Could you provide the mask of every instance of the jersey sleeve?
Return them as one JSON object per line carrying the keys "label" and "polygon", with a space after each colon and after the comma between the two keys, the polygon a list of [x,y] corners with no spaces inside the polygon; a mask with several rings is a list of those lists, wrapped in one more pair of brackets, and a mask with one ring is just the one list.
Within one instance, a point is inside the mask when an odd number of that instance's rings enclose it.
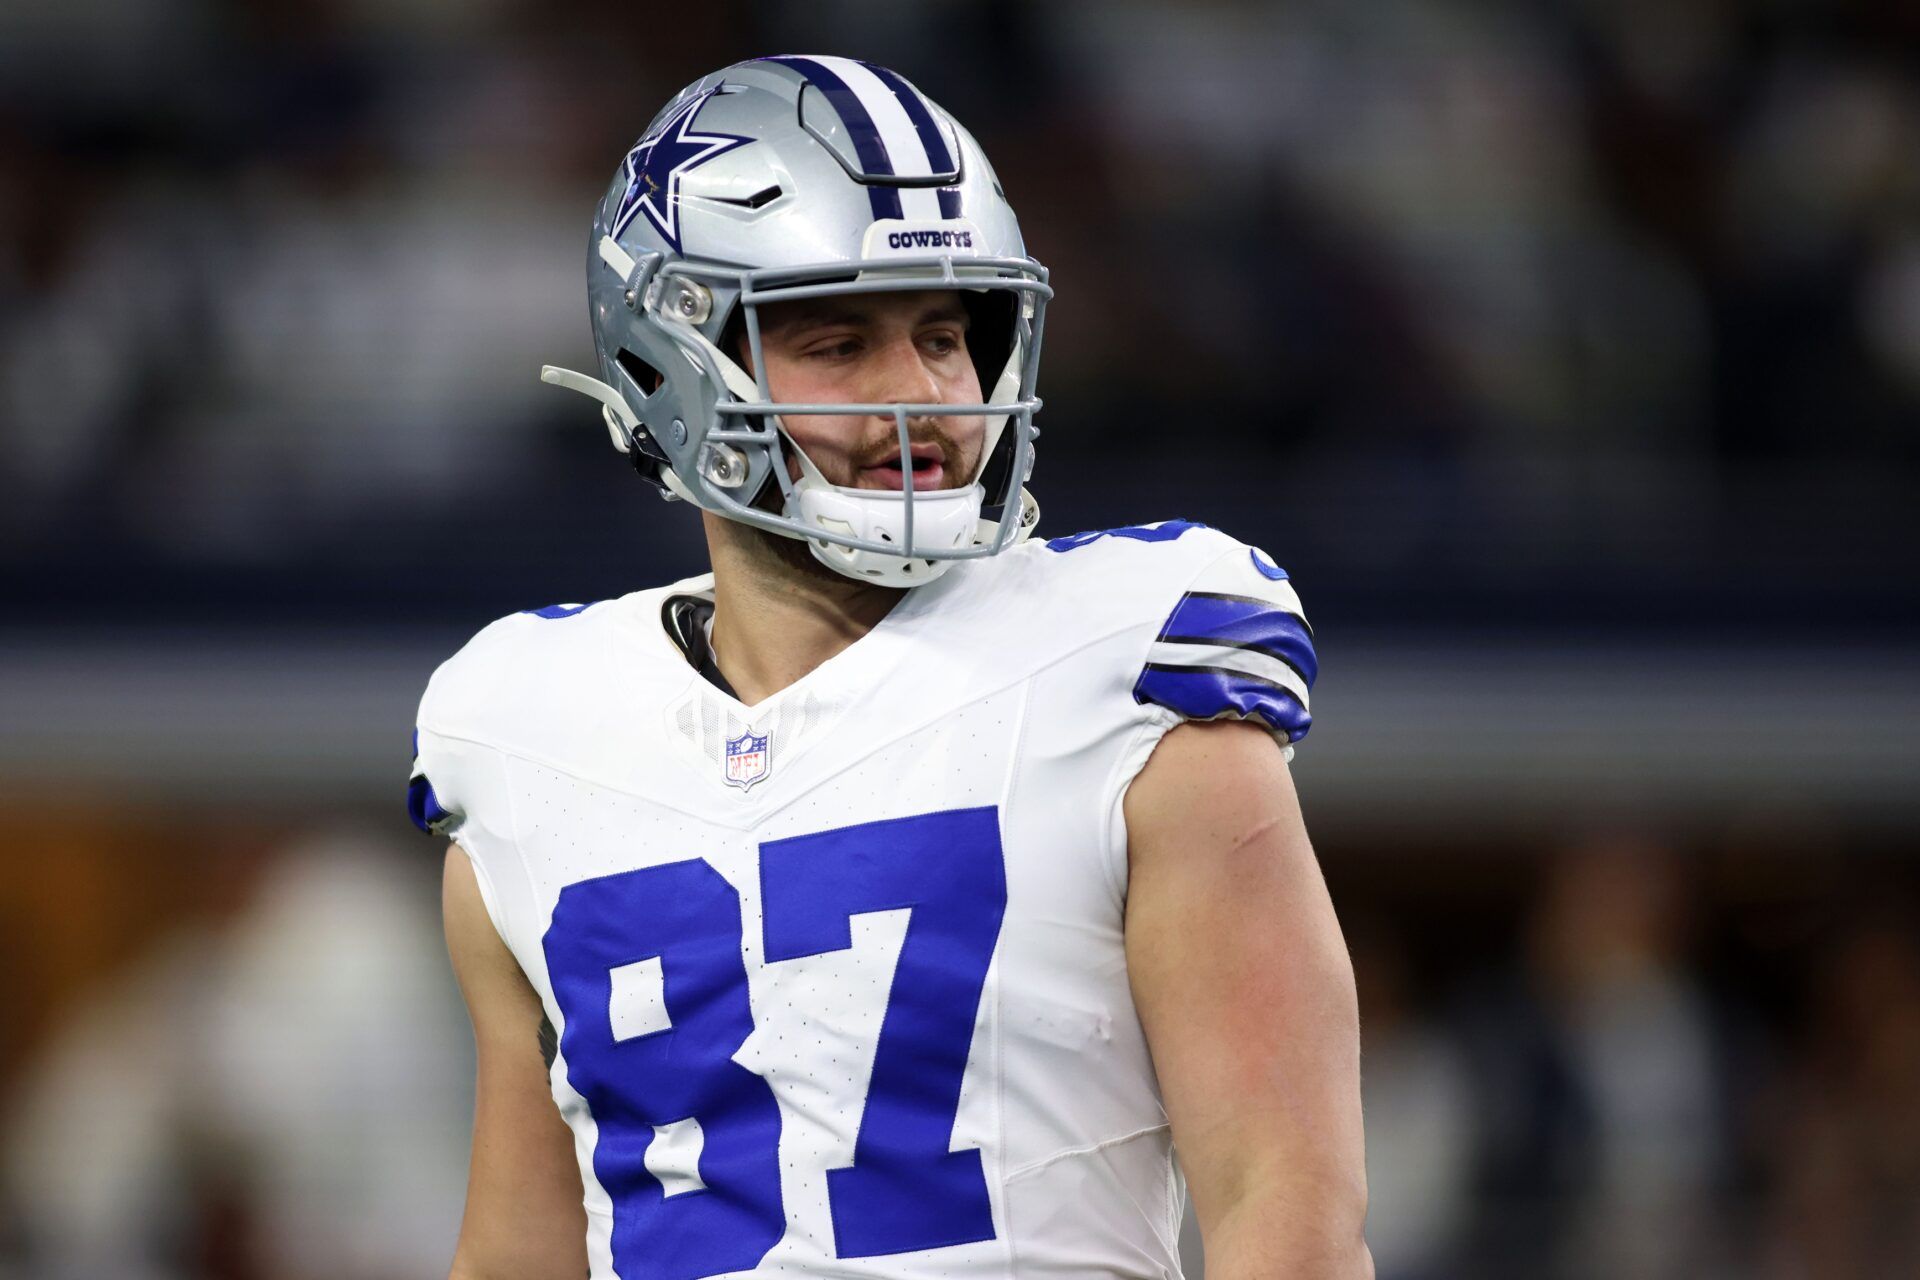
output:
{"label": "jersey sleeve", "polygon": [[507,935],[502,898],[495,888],[496,874],[512,861],[511,806],[503,801],[504,777],[500,754],[479,740],[484,735],[471,724],[473,706],[486,695],[488,685],[498,678],[497,644],[477,639],[434,672],[420,703],[413,735],[413,759],[407,789],[408,817],[424,832],[453,842],[469,857],[487,914],[504,939]]}
{"label": "jersey sleeve", "polygon": [[1239,719],[1263,723],[1284,746],[1301,740],[1311,728],[1310,694],[1318,669],[1312,631],[1287,573],[1257,549],[1216,534],[1229,546],[1205,565],[1172,603],[1150,646],[1132,691],[1135,703],[1162,707],[1188,720]]}
{"label": "jersey sleeve", "polygon": [[483,628],[433,672],[419,703],[412,740],[413,760],[407,791],[408,815],[424,833],[460,840],[463,827],[474,817],[474,805],[487,810],[498,782],[494,753],[483,744],[498,741],[500,708],[512,704],[516,669],[539,666],[525,660],[527,642],[542,619],[572,616],[587,607],[575,605],[528,611],[499,619]]}
{"label": "jersey sleeve", "polygon": [[452,837],[464,816],[461,812],[448,806],[437,789],[433,777],[436,770],[443,778],[448,775],[445,766],[434,766],[428,757],[437,754],[433,749],[436,744],[429,740],[427,755],[423,755],[420,731],[416,726],[413,736],[413,762],[407,788],[407,805],[410,818],[420,830],[432,835]]}

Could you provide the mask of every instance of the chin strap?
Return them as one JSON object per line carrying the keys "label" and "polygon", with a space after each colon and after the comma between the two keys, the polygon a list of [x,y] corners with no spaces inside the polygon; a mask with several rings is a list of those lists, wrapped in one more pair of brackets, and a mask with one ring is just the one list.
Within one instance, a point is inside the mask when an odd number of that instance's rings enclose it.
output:
{"label": "chin strap", "polygon": [[615,388],[598,379],[575,371],[544,364],[539,373],[542,382],[585,395],[599,402],[614,447],[622,453],[631,453],[634,447],[633,438],[642,426]]}
{"label": "chin strap", "polygon": [[[1039,505],[1029,490],[1022,487],[1019,494],[1019,507],[1016,526],[1004,550],[1010,550],[1026,541],[1037,527],[1040,515]],[[982,517],[978,523],[974,545],[988,545],[998,537],[1002,522]]]}
{"label": "chin strap", "polygon": [[[635,438],[644,428],[617,390],[604,382],[585,374],[551,365],[542,365],[540,378],[542,382],[582,394],[600,403],[603,419],[614,447],[624,455],[632,456],[636,448]],[[665,497],[692,502],[691,496],[671,467],[663,465],[658,468],[659,479],[668,491]]]}

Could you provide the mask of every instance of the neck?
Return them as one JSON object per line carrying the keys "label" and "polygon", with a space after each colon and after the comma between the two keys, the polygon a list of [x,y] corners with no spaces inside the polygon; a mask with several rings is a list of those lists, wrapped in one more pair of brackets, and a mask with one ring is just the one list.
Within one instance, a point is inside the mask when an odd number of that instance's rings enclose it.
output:
{"label": "neck", "polygon": [[752,706],[788,687],[868,633],[901,600],[904,590],[860,583],[835,572],[816,561],[805,544],[703,512],[715,580],[712,644],[714,659],[741,701]]}

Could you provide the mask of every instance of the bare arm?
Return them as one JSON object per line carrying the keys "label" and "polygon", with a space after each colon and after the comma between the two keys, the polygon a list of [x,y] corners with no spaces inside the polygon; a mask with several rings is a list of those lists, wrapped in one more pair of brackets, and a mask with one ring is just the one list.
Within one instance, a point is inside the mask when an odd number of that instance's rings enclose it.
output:
{"label": "bare arm", "polygon": [[488,917],[467,855],[455,846],[448,851],[444,870],[442,907],[448,949],[475,1031],[477,1054],[476,1101],[467,1200],[449,1280],[580,1280],[588,1274],[582,1189],[571,1134],[553,1102],[538,1038],[544,1015],[540,1002]]}
{"label": "bare arm", "polygon": [[1125,798],[1130,864],[1125,936],[1129,973],[1202,1231],[1209,1277],[1359,1280],[1374,1273],[1362,1235],[1366,1200],[1359,1080],[1357,1005],[1351,964],[1279,749],[1262,728],[1238,722],[1179,725],[1164,738]]}

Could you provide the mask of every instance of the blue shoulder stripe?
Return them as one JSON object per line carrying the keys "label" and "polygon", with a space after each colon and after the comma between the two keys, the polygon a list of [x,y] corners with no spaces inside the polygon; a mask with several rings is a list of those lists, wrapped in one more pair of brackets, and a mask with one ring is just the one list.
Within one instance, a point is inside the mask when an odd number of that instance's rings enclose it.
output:
{"label": "blue shoulder stripe", "polygon": [[1156,525],[1145,525],[1086,531],[1049,539],[1044,545],[1050,550],[1064,553],[1109,537],[1121,538],[1150,543],[1174,541],[1189,531],[1210,528],[1204,524],[1183,519],[1172,519]]}
{"label": "blue shoulder stripe", "polygon": [[589,602],[576,604],[557,604],[521,611],[524,615],[530,615],[546,619],[557,619],[575,616],[601,602]]}
{"label": "blue shoulder stripe", "polygon": [[1189,718],[1204,720],[1227,714],[1262,720],[1276,733],[1285,733],[1289,743],[1300,740],[1309,730],[1312,720],[1306,708],[1287,690],[1239,672],[1222,668],[1171,666],[1151,663],[1145,667],[1133,692],[1136,703],[1156,703]]}
{"label": "blue shoulder stripe", "polygon": [[1269,655],[1290,667],[1309,688],[1317,677],[1318,670],[1311,629],[1302,616],[1260,598],[1192,591],[1183,596],[1170,615],[1157,640],[1168,643],[1194,643],[1246,649]]}
{"label": "blue shoulder stripe", "polygon": [[433,834],[435,826],[453,816],[439,801],[429,780],[423,773],[410,778],[408,789],[408,807],[409,815],[416,826],[425,833]]}
{"label": "blue shoulder stripe", "polygon": [[408,813],[415,825],[428,834],[432,834],[434,826],[453,815],[439,801],[429,780],[424,773],[418,772],[419,732],[417,726],[412,733],[412,745],[415,772],[409,780],[408,791]]}

